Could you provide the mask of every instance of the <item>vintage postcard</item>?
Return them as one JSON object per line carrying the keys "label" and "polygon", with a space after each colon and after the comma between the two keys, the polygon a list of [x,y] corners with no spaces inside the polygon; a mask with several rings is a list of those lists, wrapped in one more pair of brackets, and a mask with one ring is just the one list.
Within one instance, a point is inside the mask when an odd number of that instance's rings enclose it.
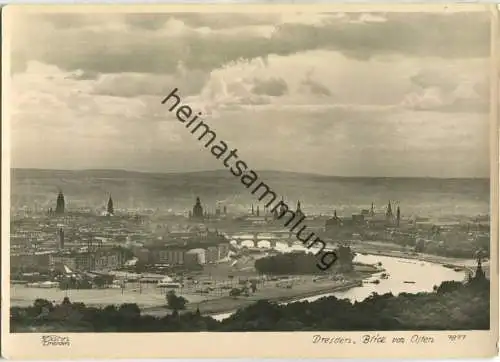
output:
{"label": "vintage postcard", "polygon": [[210,5],[152,6],[6,6],[2,14],[2,356],[14,359],[237,357],[335,358],[488,357],[498,354],[498,18],[496,6],[474,5],[371,5]]}

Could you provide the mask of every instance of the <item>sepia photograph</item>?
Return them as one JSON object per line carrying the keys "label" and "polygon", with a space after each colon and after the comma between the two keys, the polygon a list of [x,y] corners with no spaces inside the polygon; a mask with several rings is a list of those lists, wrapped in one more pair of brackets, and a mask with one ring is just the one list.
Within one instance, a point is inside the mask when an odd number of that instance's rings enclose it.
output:
{"label": "sepia photograph", "polygon": [[[2,313],[7,319],[3,332],[20,338],[37,334],[36,344],[46,352],[68,350],[80,335],[91,334],[96,342],[110,334],[125,345],[125,335],[182,332],[185,340],[201,335],[214,345],[221,335],[221,346],[231,346],[231,336],[244,332],[263,341],[275,334],[307,332],[302,342],[332,358],[336,348],[375,346],[383,357],[385,346],[430,345],[441,352],[467,340],[470,331],[483,331],[484,354],[494,355],[498,326],[496,314],[498,277],[498,165],[495,110],[497,79],[493,74],[495,33],[491,8],[454,9],[443,6],[427,11],[320,7],[262,6],[239,11],[217,5],[155,8],[15,6],[3,9],[2,218]],[[431,333],[445,332],[440,340]]]}

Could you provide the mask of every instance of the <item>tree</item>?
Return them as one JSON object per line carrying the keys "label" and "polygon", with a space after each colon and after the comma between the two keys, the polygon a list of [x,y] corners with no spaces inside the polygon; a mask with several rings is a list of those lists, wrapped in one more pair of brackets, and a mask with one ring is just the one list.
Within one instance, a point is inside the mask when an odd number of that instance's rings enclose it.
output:
{"label": "tree", "polygon": [[174,291],[170,291],[166,294],[167,306],[168,308],[173,310],[176,311],[180,310],[184,310],[188,301],[184,297],[180,296],[177,296]]}
{"label": "tree", "polygon": [[445,281],[441,283],[441,285],[437,288],[436,292],[439,294],[449,293],[463,288],[463,283],[462,283],[458,281]]}
{"label": "tree", "polygon": [[34,306],[40,314],[43,308],[47,308],[52,311],[53,307],[52,303],[45,299],[44,299],[39,298],[34,301]]}
{"label": "tree", "polygon": [[140,309],[137,304],[133,303],[125,303],[121,305],[120,306],[118,310],[119,315],[125,318],[137,318],[139,317],[141,313]]}
{"label": "tree", "polygon": [[355,256],[350,247],[346,245],[342,245],[337,248],[336,252],[338,259],[337,261],[340,265],[342,270],[347,271],[351,271],[353,268],[353,264],[352,262]]}

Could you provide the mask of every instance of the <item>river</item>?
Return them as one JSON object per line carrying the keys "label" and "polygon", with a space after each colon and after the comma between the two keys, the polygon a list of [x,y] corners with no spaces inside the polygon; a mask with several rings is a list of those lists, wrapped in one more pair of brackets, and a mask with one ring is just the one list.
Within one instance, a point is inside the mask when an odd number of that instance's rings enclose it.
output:
{"label": "river", "polygon": [[[354,261],[369,264],[374,264],[381,262],[385,272],[390,275],[388,279],[380,279],[380,284],[370,284],[366,283],[362,286],[343,291],[328,293],[295,300],[293,301],[313,301],[323,297],[332,296],[343,299],[348,299],[352,301],[361,301],[368,297],[374,292],[378,294],[384,294],[390,292],[395,295],[402,293],[408,293],[429,292],[433,291],[434,285],[439,285],[444,281],[463,281],[465,277],[465,272],[461,271],[457,272],[452,269],[446,268],[439,264],[415,260],[375,255],[367,255],[357,254]],[[212,315],[213,319],[222,320],[228,318],[233,312]],[[413,280],[413,284],[403,282]],[[287,301],[285,304],[292,303]]]}

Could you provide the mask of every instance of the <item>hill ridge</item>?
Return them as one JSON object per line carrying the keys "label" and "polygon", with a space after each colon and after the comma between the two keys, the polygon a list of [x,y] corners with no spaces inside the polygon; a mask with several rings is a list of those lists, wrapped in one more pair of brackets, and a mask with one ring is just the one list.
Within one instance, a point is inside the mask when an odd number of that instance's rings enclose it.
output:
{"label": "hill ridge", "polygon": [[[106,173],[119,175],[123,176],[125,174],[134,175],[155,176],[204,175],[224,174],[231,178],[236,178],[226,169],[208,170],[173,172],[161,172],[143,171],[120,169],[54,169],[32,168],[11,168],[11,172],[21,172],[62,173],[60,172],[77,174],[88,173]],[[416,180],[420,179],[441,180],[488,180],[490,177],[444,177],[418,176],[357,176],[331,175],[303,172],[275,170],[254,170],[257,174],[298,176],[319,178],[340,179],[394,179],[405,180],[409,179]]]}

